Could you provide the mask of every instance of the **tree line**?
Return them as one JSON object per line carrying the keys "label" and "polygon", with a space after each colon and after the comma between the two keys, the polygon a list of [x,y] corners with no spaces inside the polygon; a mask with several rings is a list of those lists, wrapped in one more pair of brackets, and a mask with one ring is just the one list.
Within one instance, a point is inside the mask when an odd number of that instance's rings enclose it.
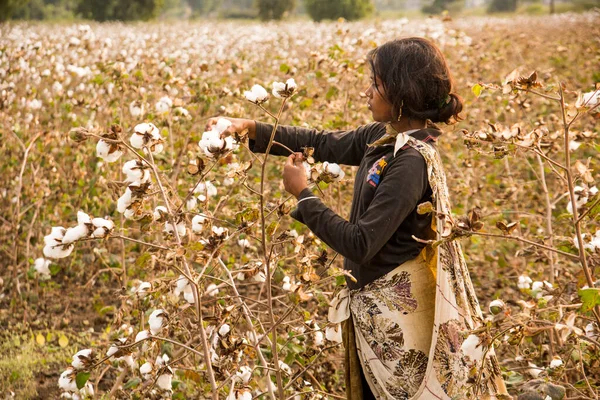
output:
{"label": "tree line", "polygon": [[[79,18],[101,21],[122,20],[120,21],[150,20],[162,15],[187,18],[220,16],[227,18],[259,18],[263,20],[279,20],[293,13],[306,13],[315,21],[342,18],[353,20],[365,17],[377,10],[387,11],[403,9],[421,5],[421,11],[427,14],[437,14],[447,10],[455,12],[465,7],[466,0],[282,0],[102,0],[0,0],[0,22],[11,19],[24,20],[59,20]],[[517,0],[483,0],[488,12],[511,12],[517,9]],[[591,5],[600,4],[600,0],[572,0],[576,2],[586,2]],[[532,4],[541,4],[541,0],[520,0]],[[550,0],[552,10],[555,0]]]}

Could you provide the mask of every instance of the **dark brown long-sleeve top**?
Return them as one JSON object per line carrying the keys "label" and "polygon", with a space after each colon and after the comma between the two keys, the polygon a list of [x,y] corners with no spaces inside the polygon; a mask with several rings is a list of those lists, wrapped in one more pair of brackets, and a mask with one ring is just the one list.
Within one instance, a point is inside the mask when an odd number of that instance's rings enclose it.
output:
{"label": "dark brown long-sleeve top", "polygon": [[[418,204],[431,200],[432,191],[428,183],[426,162],[420,153],[407,145],[394,154],[394,145],[367,147],[385,133],[385,123],[372,123],[350,131],[339,131],[331,132],[287,126],[278,126],[274,139],[295,151],[300,151],[304,147],[315,147],[314,157],[316,161],[326,161],[346,165],[359,166],[354,184],[354,192],[349,222],[336,214],[318,198],[308,199],[299,203],[291,216],[309,227],[313,233],[345,258],[344,267],[357,279],[357,283],[347,280],[349,288],[360,288],[389,272],[404,262],[415,258],[425,246],[413,239],[412,235],[421,238],[432,238],[431,215],[417,215],[416,208]],[[256,139],[250,142],[250,149],[255,152],[265,152],[272,130],[272,125],[256,122]],[[417,131],[411,134],[415,138],[432,144],[441,132],[431,128]],[[272,146],[271,154],[285,156],[290,154],[279,146]],[[300,195],[299,199],[315,196],[306,188]]]}

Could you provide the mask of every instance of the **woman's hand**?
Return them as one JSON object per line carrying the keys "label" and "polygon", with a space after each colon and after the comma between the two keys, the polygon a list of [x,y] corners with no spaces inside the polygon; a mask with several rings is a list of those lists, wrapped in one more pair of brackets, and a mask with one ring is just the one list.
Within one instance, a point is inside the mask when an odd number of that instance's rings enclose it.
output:
{"label": "woman's hand", "polygon": [[206,126],[206,130],[210,130],[212,126],[216,125],[217,121],[222,118],[229,120],[232,124],[228,129],[223,132],[224,136],[231,135],[235,133],[241,134],[246,128],[248,132],[248,138],[254,140],[256,137],[256,123],[254,120],[246,119],[235,118],[221,117],[215,117],[208,120]]}
{"label": "woman's hand", "polygon": [[284,167],[283,174],[283,181],[285,190],[297,198],[304,189],[308,187],[306,172],[303,163],[303,157],[302,153],[293,153],[288,158]]}

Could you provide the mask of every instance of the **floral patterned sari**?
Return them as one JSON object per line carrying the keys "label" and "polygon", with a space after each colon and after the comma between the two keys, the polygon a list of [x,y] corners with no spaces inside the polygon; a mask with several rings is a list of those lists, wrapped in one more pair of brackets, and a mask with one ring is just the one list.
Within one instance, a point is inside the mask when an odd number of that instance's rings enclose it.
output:
{"label": "floral patterned sari", "polygon": [[[372,394],[379,399],[511,399],[507,392],[493,349],[479,345],[474,351],[463,346],[466,336],[482,325],[483,318],[460,246],[456,241],[444,241],[435,248],[428,244],[416,259],[404,263],[389,273],[360,289],[352,290],[344,289],[334,298],[329,311],[329,321],[334,322],[347,321],[344,336],[347,354],[347,391],[349,399],[362,399],[361,387],[355,383],[361,367]],[[439,155],[433,147],[408,136],[407,144],[419,151],[426,160],[429,180],[438,217],[433,219],[432,227],[437,233],[439,239],[448,235],[453,225],[445,175]]]}

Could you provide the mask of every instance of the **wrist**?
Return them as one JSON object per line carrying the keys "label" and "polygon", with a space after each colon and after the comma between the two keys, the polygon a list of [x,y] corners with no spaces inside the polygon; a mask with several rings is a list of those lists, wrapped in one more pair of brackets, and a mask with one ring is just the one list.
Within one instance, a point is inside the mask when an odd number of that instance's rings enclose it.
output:
{"label": "wrist", "polygon": [[256,138],[256,121],[254,120],[247,120],[245,129],[246,128],[248,132],[248,138],[251,140],[255,140]]}

